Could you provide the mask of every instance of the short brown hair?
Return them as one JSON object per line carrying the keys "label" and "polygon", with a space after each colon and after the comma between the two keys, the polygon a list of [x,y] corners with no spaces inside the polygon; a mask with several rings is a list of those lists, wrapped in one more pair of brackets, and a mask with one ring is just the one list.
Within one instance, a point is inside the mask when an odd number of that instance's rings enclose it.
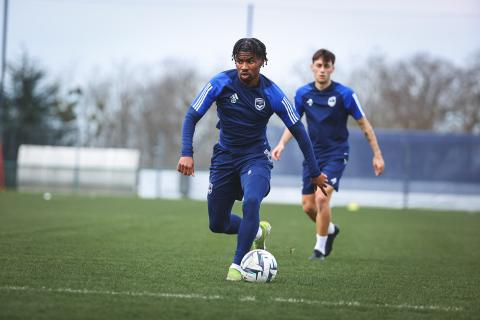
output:
{"label": "short brown hair", "polygon": [[320,49],[316,51],[312,57],[312,62],[313,64],[316,60],[321,59],[325,62],[331,62],[333,66],[334,63],[335,65],[335,54],[330,51],[326,49]]}

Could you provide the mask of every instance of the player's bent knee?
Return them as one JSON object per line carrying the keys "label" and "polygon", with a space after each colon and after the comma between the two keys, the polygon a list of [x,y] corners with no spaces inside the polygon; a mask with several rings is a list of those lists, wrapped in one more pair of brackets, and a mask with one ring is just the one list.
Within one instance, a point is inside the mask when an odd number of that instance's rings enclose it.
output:
{"label": "player's bent knee", "polygon": [[303,211],[309,215],[312,215],[316,213],[316,208],[314,204],[310,203],[304,203],[303,206]]}
{"label": "player's bent knee", "polygon": [[243,201],[244,217],[244,218],[248,218],[249,217],[245,216],[245,212],[258,212],[260,208],[261,199],[260,198],[251,196],[253,197],[245,197]]}
{"label": "player's bent knee", "polygon": [[210,230],[214,233],[225,233],[227,229],[226,225],[223,223],[210,222],[209,227]]}

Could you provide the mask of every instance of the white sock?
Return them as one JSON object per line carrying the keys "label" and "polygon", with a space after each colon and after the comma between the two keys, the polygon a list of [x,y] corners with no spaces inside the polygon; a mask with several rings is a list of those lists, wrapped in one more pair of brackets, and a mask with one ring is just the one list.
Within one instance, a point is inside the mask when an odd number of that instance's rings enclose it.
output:
{"label": "white sock", "polygon": [[333,234],[335,232],[335,228],[333,223],[331,222],[330,221],[328,228],[328,234]]}
{"label": "white sock", "polygon": [[232,263],[230,267],[231,268],[233,268],[241,272],[242,272],[242,268],[238,265],[234,263]]}
{"label": "white sock", "polygon": [[260,226],[259,227],[257,233],[255,237],[255,240],[261,239],[259,238],[262,236],[262,232],[263,232]]}
{"label": "white sock", "polygon": [[326,241],[328,237],[329,236],[321,236],[317,234],[316,237],[316,241],[315,250],[317,250],[321,252],[323,254],[325,254],[325,249]]}

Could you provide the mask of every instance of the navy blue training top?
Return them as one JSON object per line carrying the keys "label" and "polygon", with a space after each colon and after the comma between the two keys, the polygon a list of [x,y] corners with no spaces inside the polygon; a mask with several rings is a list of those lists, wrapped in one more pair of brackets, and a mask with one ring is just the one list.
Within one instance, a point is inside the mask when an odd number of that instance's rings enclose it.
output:
{"label": "navy blue training top", "polygon": [[219,145],[226,150],[239,153],[262,151],[269,146],[266,134],[266,126],[272,114],[276,113],[295,136],[309,165],[311,176],[317,176],[320,172],[317,167],[310,141],[302,124],[299,120],[300,116],[285,95],[277,85],[266,77],[260,74],[258,87],[247,87],[238,77],[237,70],[233,69],[219,73],[208,82],[192,103],[186,115],[183,126],[182,139],[182,156],[193,156],[193,150],[192,143],[195,123],[205,114],[215,101],[217,107],[217,113],[219,120],[217,127],[220,131],[219,138]]}
{"label": "navy blue training top", "polygon": [[349,133],[347,127],[348,116],[350,115],[357,120],[365,116],[362,108],[357,96],[353,90],[339,83],[332,81],[331,85],[323,90],[318,90],[315,86],[313,82],[300,87],[297,91],[295,97],[295,108],[301,117],[305,112],[308,128],[308,132],[317,158],[334,157],[343,157],[349,150],[348,139]]}

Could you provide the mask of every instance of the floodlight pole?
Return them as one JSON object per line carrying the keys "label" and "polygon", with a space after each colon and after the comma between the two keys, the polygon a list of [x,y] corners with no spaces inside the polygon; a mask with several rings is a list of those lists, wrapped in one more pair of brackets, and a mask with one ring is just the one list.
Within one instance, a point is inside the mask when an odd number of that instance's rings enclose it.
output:
{"label": "floodlight pole", "polygon": [[[3,112],[4,106],[3,102],[4,100],[4,84],[6,64],[6,49],[7,43],[8,9],[8,5],[9,1],[8,0],[4,0],[4,9],[3,24],[2,47],[1,73],[0,84],[0,115],[3,116]],[[0,118],[2,121],[3,119],[4,118]]]}
{"label": "floodlight pole", "polygon": [[[82,145],[82,133],[78,115],[77,116],[77,136],[75,150],[74,162],[73,185],[73,192],[79,192],[80,188],[80,153]],[[83,92],[80,87],[79,87],[69,90],[68,94],[76,96],[77,102],[77,106],[79,102],[82,108],[83,96]],[[79,112],[83,115],[82,111]]]}
{"label": "floodlight pole", "polygon": [[0,191],[4,189],[5,183],[4,169],[3,152],[3,132],[4,110],[4,84],[6,64],[6,55],[7,37],[8,15],[8,0],[4,0],[4,8],[3,25],[2,48],[2,55],[0,77]]}
{"label": "floodlight pole", "polygon": [[253,35],[253,22],[254,6],[251,2],[247,7],[247,29],[246,36],[247,38],[251,38]]}

